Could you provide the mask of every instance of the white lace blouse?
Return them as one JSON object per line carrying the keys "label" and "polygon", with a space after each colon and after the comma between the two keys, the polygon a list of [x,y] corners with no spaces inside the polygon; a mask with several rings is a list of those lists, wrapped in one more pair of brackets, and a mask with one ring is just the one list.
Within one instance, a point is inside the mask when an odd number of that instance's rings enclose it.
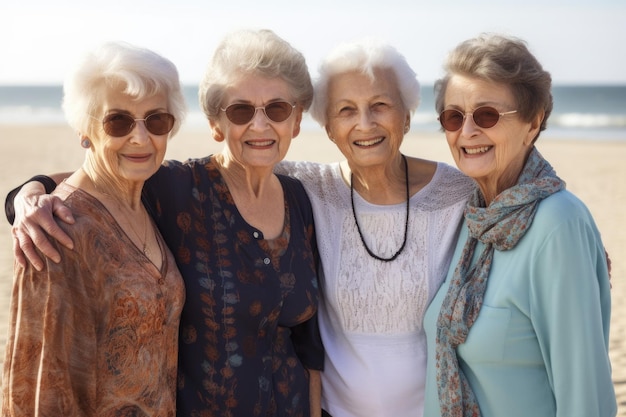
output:
{"label": "white lace blouse", "polygon": [[[422,321],[427,306],[445,277],[455,245],[466,200],[474,186],[472,181],[448,165],[439,162],[435,175],[429,184],[410,198],[408,240],[402,253],[393,262],[381,262],[369,256],[359,237],[351,207],[350,188],[343,181],[338,163],[328,165],[308,162],[282,162],[276,172],[289,174],[301,180],[311,200],[322,265],[322,302],[320,308],[320,328],[326,353],[325,369],[322,375],[322,405],[333,417],[372,416],[422,416],[426,363],[426,345]],[[367,245],[377,256],[390,257],[399,249],[403,241],[406,210],[405,203],[394,205],[371,205],[355,192],[354,200],[360,226]]]}

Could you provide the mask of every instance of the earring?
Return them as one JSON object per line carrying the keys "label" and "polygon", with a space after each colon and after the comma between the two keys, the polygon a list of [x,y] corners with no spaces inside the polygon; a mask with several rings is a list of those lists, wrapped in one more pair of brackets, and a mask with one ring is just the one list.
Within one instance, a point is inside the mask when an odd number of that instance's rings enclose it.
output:
{"label": "earring", "polygon": [[404,132],[405,134],[409,132],[410,128],[410,126],[409,125],[405,125],[404,130]]}
{"label": "earring", "polygon": [[86,149],[90,148],[91,144],[90,140],[87,138],[85,138],[81,140],[81,146]]}

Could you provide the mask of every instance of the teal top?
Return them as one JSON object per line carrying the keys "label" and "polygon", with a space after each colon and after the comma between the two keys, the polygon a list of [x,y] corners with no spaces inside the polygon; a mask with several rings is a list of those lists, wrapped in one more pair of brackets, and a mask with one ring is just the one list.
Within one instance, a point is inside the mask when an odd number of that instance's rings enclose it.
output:
{"label": "teal top", "polygon": [[[465,343],[457,348],[460,364],[476,396],[483,417],[565,417],[616,416],[617,409],[608,353],[609,327],[611,307],[610,286],[604,247],[594,221],[584,204],[568,191],[559,191],[541,202],[531,227],[515,248],[509,251],[495,251],[483,304],[477,320],[471,328]],[[464,222],[446,279],[426,312],[424,326],[427,334],[428,354],[425,417],[440,417],[437,388],[435,352],[436,324],[439,311],[468,235],[468,229]],[[474,263],[482,251],[483,245],[479,242],[474,255]]]}

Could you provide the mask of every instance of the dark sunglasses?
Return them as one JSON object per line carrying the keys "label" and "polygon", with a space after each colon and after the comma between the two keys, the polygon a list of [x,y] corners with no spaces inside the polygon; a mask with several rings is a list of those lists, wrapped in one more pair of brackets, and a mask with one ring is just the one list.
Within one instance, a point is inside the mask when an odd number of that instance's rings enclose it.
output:
{"label": "dark sunglasses", "polygon": [[262,110],[267,118],[271,121],[278,123],[285,121],[290,117],[296,105],[285,101],[279,101],[270,103],[263,107],[256,107],[250,104],[238,103],[231,104],[225,108],[220,109],[225,112],[228,119],[233,123],[237,125],[243,125],[248,123],[255,117],[257,110]]}
{"label": "dark sunglasses", "polygon": [[517,112],[517,110],[499,113],[498,110],[492,107],[484,106],[485,107],[480,107],[471,112],[464,113],[458,110],[451,109],[443,111],[439,116],[438,119],[442,126],[445,130],[453,132],[461,129],[467,115],[471,115],[475,124],[481,128],[490,128],[496,125],[501,116],[512,114]]}
{"label": "dark sunglasses", "polygon": [[102,122],[105,133],[113,137],[122,137],[128,135],[134,128],[137,121],[143,121],[147,130],[154,135],[164,135],[170,132],[173,128],[175,120],[174,115],[167,113],[157,113],[151,114],[142,119],[136,119],[127,114],[119,113],[113,113],[106,116]]}

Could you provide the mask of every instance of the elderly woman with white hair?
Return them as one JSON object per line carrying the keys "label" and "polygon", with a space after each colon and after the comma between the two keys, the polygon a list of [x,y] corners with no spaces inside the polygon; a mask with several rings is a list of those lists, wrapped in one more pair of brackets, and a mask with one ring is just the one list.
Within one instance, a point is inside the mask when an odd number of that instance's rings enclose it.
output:
{"label": "elderly woman with white hair", "polygon": [[417,416],[422,414],[426,367],[426,346],[422,319],[427,306],[445,277],[457,237],[464,206],[473,186],[470,180],[449,165],[403,155],[400,148],[419,100],[419,85],[414,72],[400,53],[389,45],[366,40],[341,45],[328,56],[320,67],[311,113],[345,157],[344,161],[328,165],[306,162],[283,162],[278,167],[302,181],[312,202],[323,272],[322,283],[323,298],[319,315],[321,334],[326,353],[322,384],[322,407],[334,417],[371,416]]}
{"label": "elderly woman with white hair", "polygon": [[2,416],[173,416],[175,412],[179,320],[185,297],[183,281],[172,254],[141,201],[142,186],[161,166],[169,138],[176,133],[184,116],[185,104],[176,67],[168,60],[151,51],[120,43],[108,43],[86,54],[65,82],[63,107],[70,125],[78,134],[78,142],[86,151],[85,161],[80,168],[56,188],[53,195],[74,213],[74,225],[60,225],[74,243],[73,250],[51,241],[61,256],[59,264],[46,259],[45,269],[16,263],[3,380]]}

